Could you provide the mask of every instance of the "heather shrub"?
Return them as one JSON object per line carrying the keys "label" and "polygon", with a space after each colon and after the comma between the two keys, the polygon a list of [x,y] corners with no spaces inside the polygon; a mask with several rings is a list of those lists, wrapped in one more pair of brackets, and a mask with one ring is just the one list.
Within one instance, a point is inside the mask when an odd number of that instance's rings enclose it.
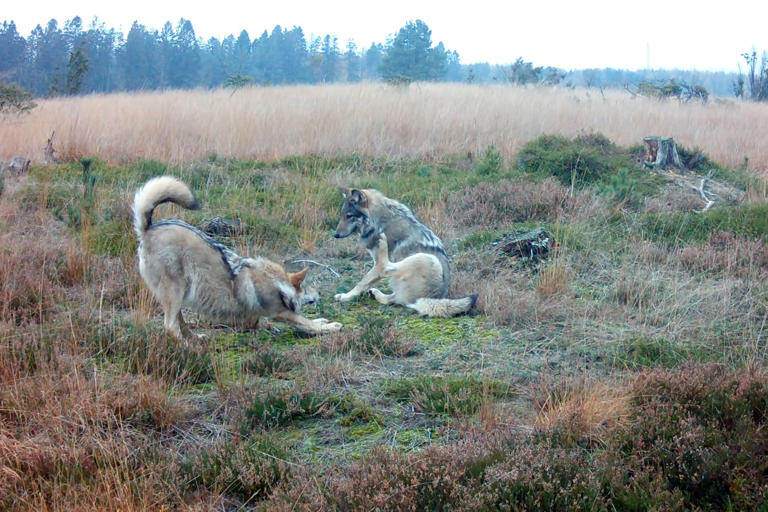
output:
{"label": "heather shrub", "polygon": [[14,242],[2,244],[0,248],[0,320],[13,322],[18,324],[33,320],[43,321],[63,302],[67,289],[84,280],[86,270],[85,266],[86,256],[84,251],[65,238],[39,231],[26,236],[14,234]]}
{"label": "heather shrub", "polygon": [[180,468],[189,489],[197,490],[204,489],[212,493],[221,494],[235,498],[244,503],[250,503],[264,499],[274,487],[288,472],[288,454],[276,441],[264,435],[253,434],[246,438],[238,436],[196,449],[181,461]]}
{"label": "heather shrub", "polygon": [[319,481],[312,475],[305,475],[279,488],[267,505],[270,510],[288,511],[337,510],[357,511],[368,510],[393,511],[426,510],[466,510],[465,505],[470,499],[465,481],[473,479],[472,473],[482,473],[482,463],[468,464],[478,457],[471,449],[463,453],[456,450],[436,448],[428,448],[418,455],[406,454],[396,451],[379,448],[373,450],[357,463],[343,467],[332,468],[325,478]]}
{"label": "heather shrub", "polygon": [[247,421],[245,426],[249,428],[259,427],[264,428],[271,428],[288,424],[292,422],[311,417],[323,417],[333,414],[342,401],[338,396],[327,393],[322,393],[309,389],[289,388],[285,389],[271,389],[267,391],[257,393],[251,400],[245,411]]}
{"label": "heather shrub", "polygon": [[745,239],[724,231],[713,231],[705,243],[677,248],[671,255],[671,259],[678,262],[682,268],[694,272],[701,272],[716,276],[725,275],[743,278],[763,275],[768,269],[768,249],[764,241]]}
{"label": "heather shrub", "polygon": [[136,374],[153,376],[168,383],[193,385],[212,381],[214,377],[213,363],[210,352],[202,345],[189,343],[172,337],[161,331],[153,332],[145,327],[126,322],[117,323],[99,331],[88,340],[94,350],[98,350],[101,355],[122,365],[126,371]]}
{"label": "heather shrub", "polygon": [[446,208],[449,215],[459,226],[470,227],[498,228],[513,223],[535,220],[540,221],[552,221],[558,218],[571,207],[572,203],[568,190],[552,179],[547,179],[539,183],[504,180],[494,183],[483,182],[472,187],[468,187],[450,197]]}
{"label": "heather shrub", "polygon": [[484,402],[507,394],[507,389],[501,383],[489,380],[482,380],[473,376],[419,376],[411,379],[406,378],[392,379],[385,382],[384,387],[386,393],[398,401],[411,403],[415,410],[428,414],[442,414],[456,416],[472,415],[479,411]]}
{"label": "heather shrub", "polygon": [[753,369],[727,370],[724,366],[712,364],[704,365],[687,365],[674,371],[652,371],[640,375],[632,389],[632,419],[627,428],[617,434],[616,446],[628,466],[639,471],[656,473],[662,478],[668,490],[681,493],[688,507],[704,510],[755,510],[764,504],[768,494],[768,458],[765,453],[768,440],[766,425],[768,418],[768,381],[764,373]]}
{"label": "heather shrub", "polygon": [[286,377],[288,373],[299,364],[298,358],[283,351],[277,349],[272,344],[267,342],[254,345],[253,352],[243,363],[243,370],[250,374],[261,376],[272,376],[280,378]]}
{"label": "heather shrub", "polygon": [[34,508],[55,510],[74,509],[118,509],[118,502],[129,508],[129,503],[138,506],[145,498],[158,506],[171,501],[168,483],[173,482],[173,453],[163,450],[151,440],[157,429],[178,425],[185,417],[184,409],[168,398],[167,391],[161,384],[149,379],[128,377],[94,378],[75,366],[79,362],[65,359],[57,367],[38,370],[32,375],[0,388],[0,474],[0,507],[4,510],[27,510],[32,499],[38,506]]}
{"label": "heather shrub", "polygon": [[354,348],[363,353],[381,357],[404,357],[415,353],[417,346],[417,342],[407,337],[402,330],[397,328],[392,320],[379,316],[362,316],[360,320],[361,328],[358,335],[350,340],[350,347]]}

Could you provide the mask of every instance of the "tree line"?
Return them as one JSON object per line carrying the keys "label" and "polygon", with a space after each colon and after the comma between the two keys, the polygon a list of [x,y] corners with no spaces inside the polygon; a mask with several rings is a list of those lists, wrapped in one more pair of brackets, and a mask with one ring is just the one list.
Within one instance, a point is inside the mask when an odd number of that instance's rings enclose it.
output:
{"label": "tree line", "polygon": [[642,70],[594,69],[566,71],[552,67],[536,66],[519,58],[506,65],[491,65],[487,63],[462,64],[458,53],[445,48],[442,41],[433,46],[430,28],[421,20],[410,21],[385,43],[373,43],[367,48],[359,48],[351,39],[341,48],[337,37],[330,35],[308,39],[300,27],[285,28],[277,26],[253,39],[247,31],[220,39],[213,37],[205,41],[198,37],[191,22],[183,18],[174,26],[169,21],[159,30],[149,28],[135,21],[126,35],[94,19],[87,28],[78,16],[61,25],[53,18],[44,27],[37,25],[26,38],[20,35],[13,21],[4,21],[0,27],[0,85],[14,84],[38,97],[90,93],[178,88],[295,84],[371,81],[382,80],[393,84],[427,80],[478,83],[501,83],[578,86],[599,89],[647,84],[666,86],[672,83],[700,87],[717,96],[739,96],[761,99],[767,95],[755,91],[768,90],[768,69],[764,60],[758,66],[755,52],[743,55],[749,66],[746,80],[741,74],[674,70]]}
{"label": "tree line", "polygon": [[214,37],[204,41],[196,36],[192,22],[183,18],[174,26],[167,21],[159,32],[135,21],[126,35],[95,20],[86,28],[78,16],[61,25],[53,18],[43,27],[37,25],[26,39],[20,35],[13,21],[3,21],[0,30],[0,82],[13,83],[31,91],[37,96],[178,88],[237,86],[249,84],[271,85],[306,83],[355,82],[366,80],[408,81],[427,80],[463,80],[458,53],[446,49],[442,43],[432,45],[430,28],[421,20],[408,22],[390,42],[371,44],[370,48],[360,49],[351,40],[341,49],[337,37],[329,35],[308,40],[301,27],[285,28],[277,26],[253,39],[244,29],[237,37],[230,35],[221,40]]}

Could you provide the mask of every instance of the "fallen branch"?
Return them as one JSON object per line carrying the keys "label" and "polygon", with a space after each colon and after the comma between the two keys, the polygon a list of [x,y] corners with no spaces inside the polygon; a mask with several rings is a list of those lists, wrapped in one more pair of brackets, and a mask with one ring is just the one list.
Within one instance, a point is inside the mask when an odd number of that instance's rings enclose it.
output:
{"label": "fallen branch", "polygon": [[327,265],[311,260],[303,259],[288,261],[285,263],[307,263],[322,267],[329,271],[337,277],[341,277],[339,273],[334,270],[331,266]]}
{"label": "fallen branch", "polygon": [[710,199],[706,194],[705,187],[709,181],[709,177],[702,178],[699,186],[697,189],[694,187],[699,193],[702,199],[705,203],[705,207],[699,212],[704,212],[711,208],[715,203],[714,199]]}

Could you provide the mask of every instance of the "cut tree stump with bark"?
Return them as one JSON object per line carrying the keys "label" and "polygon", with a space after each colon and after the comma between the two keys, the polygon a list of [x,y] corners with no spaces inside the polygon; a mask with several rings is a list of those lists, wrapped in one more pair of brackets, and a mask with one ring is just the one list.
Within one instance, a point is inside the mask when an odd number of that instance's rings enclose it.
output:
{"label": "cut tree stump with bark", "polygon": [[685,169],[680,158],[673,137],[650,136],[644,138],[645,150],[644,166],[654,169],[669,169],[673,168],[683,170]]}

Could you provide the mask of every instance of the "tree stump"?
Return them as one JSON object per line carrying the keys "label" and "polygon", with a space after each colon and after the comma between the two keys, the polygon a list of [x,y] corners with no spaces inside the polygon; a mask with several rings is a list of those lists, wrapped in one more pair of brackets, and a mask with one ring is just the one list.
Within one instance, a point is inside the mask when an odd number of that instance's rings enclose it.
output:
{"label": "tree stump", "polygon": [[683,170],[684,167],[677,151],[676,145],[672,137],[649,136],[644,138],[645,150],[645,155],[644,166],[654,169],[668,169],[673,168]]}

